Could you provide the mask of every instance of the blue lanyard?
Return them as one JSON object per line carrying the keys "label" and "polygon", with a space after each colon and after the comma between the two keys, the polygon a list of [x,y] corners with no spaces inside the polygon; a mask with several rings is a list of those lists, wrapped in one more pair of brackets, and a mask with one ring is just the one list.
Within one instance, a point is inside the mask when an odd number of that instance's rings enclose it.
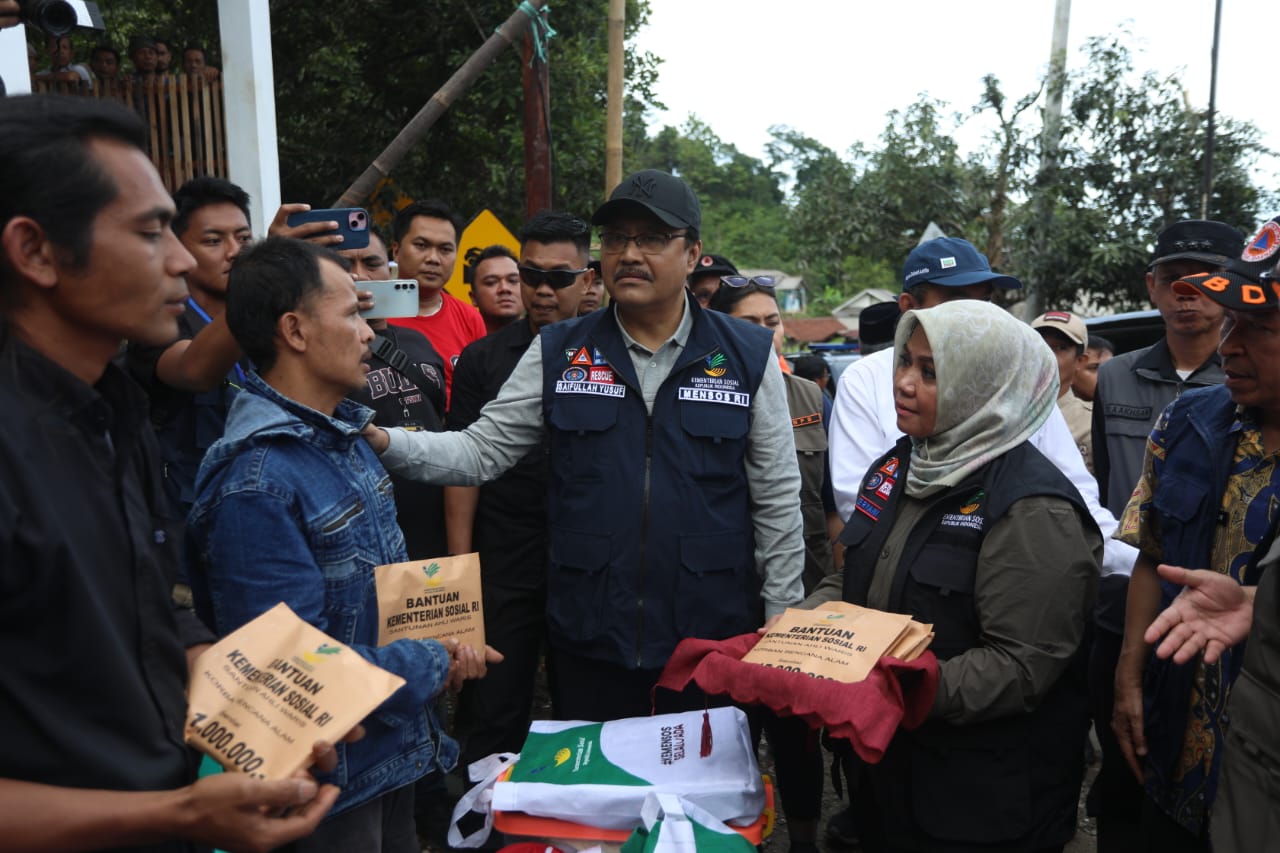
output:
{"label": "blue lanyard", "polygon": [[[200,317],[204,320],[206,324],[210,324],[214,321],[205,310],[200,307],[193,297],[188,296],[187,301],[188,306]],[[246,381],[246,377],[241,365],[237,362],[232,365],[240,384],[238,387],[243,386]]]}

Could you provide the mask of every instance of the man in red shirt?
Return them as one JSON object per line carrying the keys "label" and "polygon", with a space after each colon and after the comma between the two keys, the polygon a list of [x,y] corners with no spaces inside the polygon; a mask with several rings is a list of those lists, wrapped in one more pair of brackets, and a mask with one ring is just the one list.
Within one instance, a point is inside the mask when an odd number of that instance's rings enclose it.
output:
{"label": "man in red shirt", "polygon": [[484,322],[478,310],[447,293],[444,286],[452,276],[457,258],[458,239],[461,232],[461,224],[456,214],[441,201],[414,202],[399,211],[393,225],[394,236],[392,250],[402,276],[416,278],[419,288],[419,312],[417,317],[390,320],[392,324],[414,329],[423,334],[444,359],[446,395],[451,387],[454,366],[463,347],[486,334]]}

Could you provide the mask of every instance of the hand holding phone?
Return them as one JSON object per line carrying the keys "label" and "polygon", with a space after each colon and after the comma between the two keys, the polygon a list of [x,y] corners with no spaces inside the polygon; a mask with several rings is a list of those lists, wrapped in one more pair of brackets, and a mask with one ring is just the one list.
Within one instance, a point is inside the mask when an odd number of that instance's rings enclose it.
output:
{"label": "hand holding phone", "polygon": [[359,208],[346,208],[342,209],[323,209],[293,212],[287,216],[286,224],[290,229],[316,222],[333,222],[337,224],[336,229],[315,231],[307,236],[312,238],[340,236],[341,242],[328,241],[332,248],[339,250],[366,248],[369,242],[369,216],[366,210]]}
{"label": "hand holding phone", "polygon": [[419,311],[418,284],[415,279],[395,279],[380,281],[360,281],[355,284],[358,289],[370,291],[374,296],[374,305],[372,309],[360,312],[360,316],[366,319],[381,319],[410,317],[417,316]]}

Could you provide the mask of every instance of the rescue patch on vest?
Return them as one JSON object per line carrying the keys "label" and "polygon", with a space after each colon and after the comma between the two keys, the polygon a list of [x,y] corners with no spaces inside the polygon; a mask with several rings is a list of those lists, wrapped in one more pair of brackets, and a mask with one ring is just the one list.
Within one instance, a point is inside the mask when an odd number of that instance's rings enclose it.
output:
{"label": "rescue patch on vest", "polygon": [[822,423],[822,412],[816,412],[806,415],[792,418],[792,422],[793,428],[797,428]]}
{"label": "rescue patch on vest", "polygon": [[606,366],[591,366],[589,373],[589,381],[596,383],[611,384],[615,383],[615,375],[612,369]]}
{"label": "rescue patch on vest", "polygon": [[1118,403],[1104,403],[1104,415],[1110,417],[1115,417],[1127,419],[1144,420],[1150,420],[1153,411],[1152,407],[1131,406]]}
{"label": "rescue patch on vest", "polygon": [[883,499],[888,500],[896,481],[895,478],[886,475],[880,472],[875,472],[867,480],[864,486],[864,491],[871,492]]}
{"label": "rescue patch on vest", "polygon": [[712,402],[744,407],[750,407],[750,395],[746,393],[706,388],[680,387],[678,391],[678,399],[699,402]]}

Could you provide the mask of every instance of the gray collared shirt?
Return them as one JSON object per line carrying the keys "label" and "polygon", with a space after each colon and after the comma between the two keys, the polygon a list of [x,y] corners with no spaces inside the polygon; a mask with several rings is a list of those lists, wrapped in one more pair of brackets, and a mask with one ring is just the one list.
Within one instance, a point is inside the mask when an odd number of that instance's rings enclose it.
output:
{"label": "gray collared shirt", "polygon": [[[755,562],[761,577],[766,618],[802,601],[803,538],[799,498],[800,481],[782,374],[774,356],[770,351],[760,385],[750,404],[751,420],[744,463],[749,485],[755,541]],[[542,407],[543,381],[541,337],[525,353],[495,399],[484,407],[478,420],[462,432],[432,433],[387,429],[391,444],[381,458],[388,470],[411,479],[445,485],[477,485],[498,477],[542,441],[545,430]],[[686,344],[694,322],[688,304],[673,336],[654,352],[638,344],[618,322],[640,383],[647,410],[651,412],[659,388],[668,376]]]}

